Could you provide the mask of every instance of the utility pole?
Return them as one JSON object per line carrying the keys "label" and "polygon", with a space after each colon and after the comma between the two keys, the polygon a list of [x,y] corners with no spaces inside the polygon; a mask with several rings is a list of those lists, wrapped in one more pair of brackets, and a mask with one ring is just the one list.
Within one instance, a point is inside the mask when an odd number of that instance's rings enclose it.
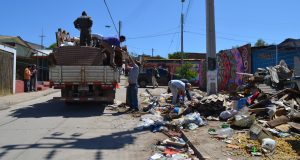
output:
{"label": "utility pole", "polygon": [[152,59],[153,57],[154,49],[152,47]]}
{"label": "utility pole", "polygon": [[42,34],[40,35],[41,41],[41,49],[44,49],[43,43],[43,39],[46,37],[43,33],[43,28],[42,30]]}
{"label": "utility pole", "polygon": [[183,44],[184,46],[183,39],[184,41],[183,35],[184,27],[183,29],[184,25],[184,18],[183,9],[183,5],[185,1],[186,0],[181,0],[182,4],[181,17],[181,65],[183,65],[183,57],[184,51]]}
{"label": "utility pole", "polygon": [[207,93],[208,95],[217,93],[217,79],[216,60],[216,49],[215,30],[215,25],[214,6],[214,0],[206,0],[206,30],[207,38],[206,36],[207,46],[207,54],[206,58],[207,66]]}
{"label": "utility pole", "polygon": [[[40,53],[42,53],[42,57],[41,61],[42,62],[41,75],[41,79],[43,82],[44,78],[43,80],[44,76],[44,72],[43,74],[44,70],[43,63],[44,62],[44,58],[43,57],[44,57],[43,52]],[[44,49],[43,42],[44,38],[46,37],[43,32],[43,28],[42,30],[42,34],[40,35],[41,41],[41,49]],[[38,63],[38,59],[37,56],[38,58],[38,53],[36,54],[37,62]],[[36,63],[36,65],[38,69],[38,64],[37,65]]]}

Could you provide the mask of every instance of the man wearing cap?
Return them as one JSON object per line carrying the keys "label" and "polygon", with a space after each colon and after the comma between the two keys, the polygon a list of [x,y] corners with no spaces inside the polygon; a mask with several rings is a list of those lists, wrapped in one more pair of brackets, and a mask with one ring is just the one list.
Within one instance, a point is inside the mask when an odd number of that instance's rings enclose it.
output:
{"label": "man wearing cap", "polygon": [[87,16],[86,12],[84,10],[82,13],[82,16],[78,17],[74,22],[74,25],[76,29],[80,30],[80,46],[90,46],[91,42],[91,29],[93,22],[91,19],[91,17]]}
{"label": "man wearing cap", "polygon": [[180,80],[173,80],[169,81],[168,85],[171,91],[173,97],[172,102],[172,104],[176,104],[177,103],[178,95],[180,94],[184,95],[182,96],[184,97],[186,89],[191,89],[191,84],[189,83],[186,84]]}

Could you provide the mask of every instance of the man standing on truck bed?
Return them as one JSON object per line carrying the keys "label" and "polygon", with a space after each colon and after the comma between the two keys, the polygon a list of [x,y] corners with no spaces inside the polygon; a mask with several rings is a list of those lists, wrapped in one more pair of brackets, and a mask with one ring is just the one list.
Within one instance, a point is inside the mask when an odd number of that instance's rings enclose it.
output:
{"label": "man standing on truck bed", "polygon": [[93,22],[91,19],[91,17],[87,16],[86,12],[84,10],[82,13],[82,16],[78,17],[74,22],[74,25],[76,29],[80,30],[80,46],[90,46],[91,42],[91,29]]}
{"label": "man standing on truck bed", "polygon": [[127,95],[126,95],[128,99],[129,103],[129,104],[131,111],[138,111],[138,89],[137,82],[139,71],[139,63],[132,59],[132,58],[128,53],[128,55],[130,62],[131,67],[128,67],[129,71],[128,82],[129,84],[127,90]]}

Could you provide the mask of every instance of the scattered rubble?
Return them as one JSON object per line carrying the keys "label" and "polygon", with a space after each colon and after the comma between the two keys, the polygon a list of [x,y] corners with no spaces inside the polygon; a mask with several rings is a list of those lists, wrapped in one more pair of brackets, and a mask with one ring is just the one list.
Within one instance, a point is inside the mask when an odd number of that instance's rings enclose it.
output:
{"label": "scattered rubble", "polygon": [[247,157],[258,156],[264,159],[299,159],[300,151],[300,123],[300,92],[295,84],[294,81],[290,81],[291,75],[284,64],[281,65],[269,68],[266,70],[259,70],[263,73],[250,74],[246,74],[246,84],[237,89],[235,93],[225,93],[207,96],[202,91],[195,91],[191,93],[193,100],[175,105],[170,104],[172,98],[171,94],[165,93],[158,96],[154,96],[147,90],[141,94],[142,100],[141,104],[142,110],[145,114],[140,117],[141,121],[137,128],[140,129],[149,129],[153,132],[162,132],[170,138],[155,145],[155,152],[150,158],[151,160],[158,159],[195,159],[188,145],[181,138],[181,134],[180,130],[197,132],[198,128],[204,125],[209,125],[210,121],[224,121],[220,124],[220,128],[209,128],[208,133],[213,139],[222,140],[226,145],[227,150],[225,155]]}

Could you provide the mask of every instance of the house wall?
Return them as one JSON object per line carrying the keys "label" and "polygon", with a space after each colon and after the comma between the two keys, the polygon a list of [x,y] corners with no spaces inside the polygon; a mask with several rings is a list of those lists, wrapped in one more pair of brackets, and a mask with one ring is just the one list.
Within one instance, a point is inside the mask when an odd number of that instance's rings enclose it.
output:
{"label": "house wall", "polygon": [[12,48],[2,45],[0,45],[0,95],[2,96],[15,93],[15,86],[16,68],[16,51]]}
{"label": "house wall", "polygon": [[300,57],[299,56],[295,56],[294,59],[294,66],[295,76],[300,76]]}
{"label": "house wall", "polygon": [[[242,76],[241,76],[236,72],[246,73],[250,73],[251,71],[251,46],[249,45],[245,45],[235,49],[225,50],[217,54],[217,58],[218,84],[218,90],[224,90],[228,91],[235,90],[238,86],[242,85],[243,81]],[[198,71],[199,87],[204,90],[206,89],[207,75],[206,77],[207,71],[206,60],[201,60],[198,66]]]}
{"label": "house wall", "polygon": [[271,46],[273,47],[258,49],[253,49],[252,52],[252,57],[253,61],[252,66],[252,72],[254,72],[258,69],[256,68],[266,68],[266,67],[278,65],[279,61],[284,59],[290,69],[293,69],[294,67],[294,58],[296,57],[300,57],[300,48],[295,48],[297,47],[291,48],[279,47],[277,51],[277,63],[276,60],[276,46]]}

